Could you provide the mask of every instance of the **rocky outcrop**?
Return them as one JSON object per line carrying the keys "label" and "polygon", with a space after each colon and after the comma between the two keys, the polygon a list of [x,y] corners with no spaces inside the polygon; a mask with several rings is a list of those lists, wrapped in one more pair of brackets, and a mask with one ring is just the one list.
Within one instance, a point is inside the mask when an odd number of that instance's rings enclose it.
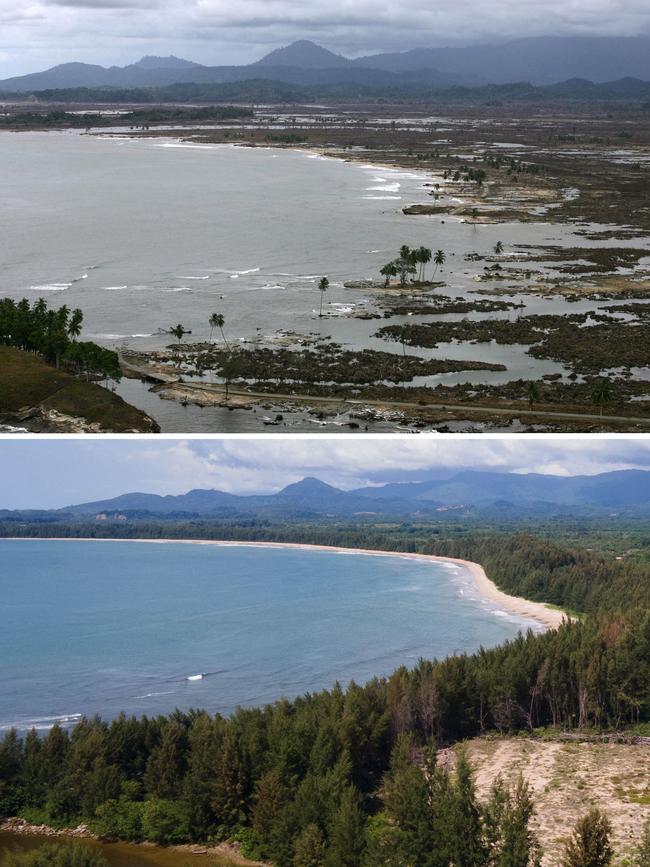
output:
{"label": "rocky outcrop", "polygon": [[0,831],[21,834],[51,837],[82,838],[86,838],[97,839],[97,836],[90,831],[87,825],[82,824],[74,828],[55,829],[44,824],[41,825],[33,824],[20,817],[11,817],[0,821]]}
{"label": "rocky outcrop", "polygon": [[[106,433],[113,432],[111,427],[106,428],[99,422],[91,422],[82,416],[76,416],[67,414],[55,409],[49,409],[42,406],[24,407],[14,412],[0,414],[0,424],[21,431],[36,433]],[[127,433],[157,433],[160,429],[157,423],[145,413],[141,413],[142,425],[119,431]]]}

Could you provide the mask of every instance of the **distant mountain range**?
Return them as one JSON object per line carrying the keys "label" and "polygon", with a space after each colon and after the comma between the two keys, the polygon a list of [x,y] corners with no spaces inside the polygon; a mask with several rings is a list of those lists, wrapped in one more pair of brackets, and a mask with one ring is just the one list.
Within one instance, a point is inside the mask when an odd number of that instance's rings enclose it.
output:
{"label": "distant mountain range", "polygon": [[577,79],[600,83],[626,78],[650,81],[650,37],[533,37],[496,45],[480,45],[467,47],[419,48],[403,52],[379,54],[350,59],[304,40],[274,51],[255,63],[243,66],[208,66],[174,57],[147,56],[126,67],[109,67],[75,62],[59,65],[47,70],[0,81],[0,89],[7,92],[30,93],[44,90],[83,87],[163,87],[175,84],[221,84],[263,79],[307,86],[353,84],[374,87],[397,87],[409,84],[444,89],[458,85],[472,86],[518,82],[545,85]]}
{"label": "distant mountain range", "polygon": [[458,516],[489,512],[496,518],[556,514],[597,515],[615,511],[633,515],[650,515],[650,472],[632,470],[612,472],[593,476],[560,477],[552,475],[467,471],[419,482],[396,483],[344,491],[313,478],[306,478],[274,494],[241,496],[216,490],[192,490],[185,494],[164,496],[145,493],[129,493],[107,500],[72,505],[63,509],[37,513],[0,511],[0,519],[75,520],[91,518],[95,520],[147,518],[168,520],[192,518],[211,519],[258,517],[280,520],[336,518],[361,518],[383,516],[407,518],[442,516],[452,511]]}

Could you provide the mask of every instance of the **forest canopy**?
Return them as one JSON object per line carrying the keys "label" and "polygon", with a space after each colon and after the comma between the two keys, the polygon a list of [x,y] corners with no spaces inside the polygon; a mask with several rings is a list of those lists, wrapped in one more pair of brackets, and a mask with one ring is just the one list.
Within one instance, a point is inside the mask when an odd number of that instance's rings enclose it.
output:
{"label": "forest canopy", "polygon": [[[544,729],[619,731],[633,727],[641,731],[650,721],[650,566],[524,534],[469,535],[416,542],[403,531],[403,548],[479,560],[506,590],[588,612],[584,617],[542,634],[524,633],[499,647],[419,663],[363,685],[353,683],[259,708],[240,708],[229,718],[194,710],[154,718],[84,719],[69,732],[55,725],[44,738],[32,730],[22,738],[10,731],[0,746],[0,813],[63,826],[85,821],[99,834],[111,838],[169,843],[239,840],[249,855],[283,865],[446,865],[459,863],[459,852],[471,843],[477,865],[537,863],[538,845],[528,826],[532,808],[529,790],[519,778],[498,779],[486,804],[477,804],[470,768],[461,756],[454,774],[437,763],[437,748],[490,732],[534,735]],[[356,528],[328,530],[338,544],[368,541]],[[286,528],[303,541],[323,541],[327,528]],[[273,531],[248,527],[249,537]],[[246,535],[245,528],[231,529],[236,538]]]}

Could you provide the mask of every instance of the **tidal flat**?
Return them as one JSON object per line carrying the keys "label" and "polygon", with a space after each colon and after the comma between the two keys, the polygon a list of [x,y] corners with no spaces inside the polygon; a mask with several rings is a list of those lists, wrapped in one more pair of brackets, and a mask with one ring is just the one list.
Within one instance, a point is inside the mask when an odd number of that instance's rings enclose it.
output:
{"label": "tidal flat", "polygon": [[[650,126],[640,113],[571,117],[449,112],[440,117],[417,109],[330,108],[255,110],[253,117],[200,127],[129,130],[105,127],[90,136],[73,131],[2,133],[14,169],[5,186],[0,222],[12,240],[0,287],[5,295],[83,306],[90,338],[119,350],[126,377],[116,389],[121,396],[156,420],[163,431],[366,430],[646,430],[650,423],[650,221],[646,205]],[[401,283],[378,272],[405,245],[444,251],[444,261]],[[207,320],[214,311],[225,317],[223,333],[213,334]],[[185,333],[176,342],[169,331],[178,324]],[[330,280],[326,293],[317,291],[322,275]]]}

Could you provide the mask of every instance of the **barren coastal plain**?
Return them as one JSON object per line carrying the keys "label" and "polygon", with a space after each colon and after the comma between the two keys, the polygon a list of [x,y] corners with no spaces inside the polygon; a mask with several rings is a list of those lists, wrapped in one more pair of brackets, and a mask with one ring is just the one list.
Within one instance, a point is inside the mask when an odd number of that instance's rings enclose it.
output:
{"label": "barren coastal plain", "polygon": [[[174,195],[167,181],[157,185],[155,203],[142,198],[136,209],[157,210],[163,238],[150,227],[157,262],[138,257],[137,273],[125,270],[112,252],[105,263],[92,248],[76,270],[52,260],[30,275],[9,268],[1,288],[13,297],[36,298],[46,287],[50,303],[84,304],[90,337],[119,351],[124,376],[116,391],[166,431],[527,431],[647,431],[649,424],[650,232],[647,208],[650,129],[642,112],[617,109],[605,117],[593,110],[534,112],[522,106],[492,110],[330,106],[297,110],[257,108],[250,118],[200,126],[90,129],[90,135],[21,132],[35,156],[51,151],[63,166],[80,158],[125,175],[135,196],[141,167],[149,166],[148,190],[160,172],[185,184],[189,195],[171,210],[168,205]],[[402,277],[379,273],[406,245],[413,251],[428,247],[431,258]],[[240,229],[240,209],[251,215],[247,252],[237,249],[227,231]],[[164,238],[174,236],[182,257],[170,261]],[[282,200],[287,185],[301,188],[300,200]],[[224,316],[222,333],[207,322],[214,312]],[[209,203],[220,200],[223,213],[208,214]],[[205,188],[193,204],[199,175]],[[177,234],[173,219],[182,219],[185,229]],[[321,277],[328,277],[327,290],[318,292]],[[182,328],[178,340],[169,331],[178,324]],[[265,253],[264,234],[274,243]],[[132,207],[123,190],[121,206]]]}

